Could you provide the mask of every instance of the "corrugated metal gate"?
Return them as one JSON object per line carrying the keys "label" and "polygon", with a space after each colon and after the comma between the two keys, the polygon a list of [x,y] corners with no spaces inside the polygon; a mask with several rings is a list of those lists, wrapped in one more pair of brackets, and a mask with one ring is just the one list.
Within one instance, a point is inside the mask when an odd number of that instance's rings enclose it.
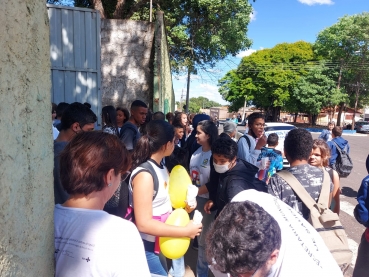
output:
{"label": "corrugated metal gate", "polygon": [[[76,101],[82,103],[87,102],[92,105],[92,109],[98,116],[101,112],[101,89],[100,30],[100,16],[97,11],[90,9],[79,8],[51,5],[47,5],[50,24],[50,49],[51,67],[52,85],[51,96],[54,103],[64,102],[71,103]],[[98,117],[98,124],[102,123],[99,115]]]}

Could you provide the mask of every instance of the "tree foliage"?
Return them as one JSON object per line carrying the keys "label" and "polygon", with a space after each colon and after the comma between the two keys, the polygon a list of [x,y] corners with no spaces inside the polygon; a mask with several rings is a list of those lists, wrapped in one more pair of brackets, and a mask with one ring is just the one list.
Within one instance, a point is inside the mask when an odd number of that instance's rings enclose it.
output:
{"label": "tree foliage", "polygon": [[346,99],[346,95],[336,86],[336,81],[332,78],[332,74],[328,68],[322,64],[321,65],[313,66],[309,68],[306,74],[299,79],[294,87],[291,97],[298,107],[300,112],[306,113],[310,115],[312,120],[311,122],[314,126],[317,117],[323,108],[336,105]]}
{"label": "tree foliage", "polygon": [[[351,95],[355,94],[355,99],[353,104],[356,110],[360,96],[358,93],[365,92],[365,89],[359,90],[352,88],[356,86],[364,88],[369,86],[367,77],[369,70],[369,12],[364,13],[351,16],[345,16],[339,19],[337,23],[323,30],[319,33],[314,47],[317,54],[330,61],[330,65],[333,69],[335,66],[340,73],[337,78],[337,87],[344,87],[348,97],[345,99],[352,99]],[[341,113],[346,103],[341,101]],[[340,124],[341,117],[339,113],[337,123]]]}
{"label": "tree foliage", "polygon": [[260,50],[249,56],[243,58],[237,69],[229,71],[218,83],[219,87],[219,91],[223,98],[231,103],[238,102],[238,106],[241,104],[240,99],[245,100],[251,100],[254,105],[265,110],[275,121],[279,115],[279,109],[286,108],[290,100],[293,89],[298,79],[305,74],[308,63],[314,59],[314,55],[311,43],[300,41],[295,43],[285,43],[279,44],[272,48]]}
{"label": "tree foliage", "polygon": [[189,99],[189,112],[192,113],[197,113],[201,110],[199,109],[208,109],[212,107],[219,107],[223,106],[221,104],[214,101],[208,99],[208,98],[200,96],[201,97],[193,97]]}

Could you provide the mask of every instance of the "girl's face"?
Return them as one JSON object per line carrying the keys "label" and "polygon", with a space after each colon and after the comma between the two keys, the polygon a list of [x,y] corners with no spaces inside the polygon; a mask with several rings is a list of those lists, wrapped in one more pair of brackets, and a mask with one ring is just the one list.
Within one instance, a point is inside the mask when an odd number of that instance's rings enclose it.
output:
{"label": "girl's face", "polygon": [[175,137],[180,140],[183,138],[184,134],[184,129],[182,128],[175,128]]}
{"label": "girl's face", "polygon": [[250,128],[254,133],[257,137],[261,137],[264,133],[264,129],[265,123],[264,119],[261,118],[257,118],[250,127]]}
{"label": "girl's face", "polygon": [[187,121],[188,121],[187,119],[187,115],[186,114],[182,114],[181,117],[181,122],[183,126],[186,126],[187,125]]}
{"label": "girl's face", "polygon": [[204,132],[201,128],[201,126],[197,126],[196,133],[196,137],[195,135],[198,144],[202,145],[206,145],[204,144],[208,143],[210,136]]}
{"label": "girl's face", "polygon": [[318,166],[316,167],[322,166],[322,157],[321,153],[320,148],[313,148],[309,158],[309,164],[313,166]]}
{"label": "girl's face", "polygon": [[124,114],[123,111],[118,110],[117,113],[116,117],[117,125],[123,125],[125,119],[126,119]]}

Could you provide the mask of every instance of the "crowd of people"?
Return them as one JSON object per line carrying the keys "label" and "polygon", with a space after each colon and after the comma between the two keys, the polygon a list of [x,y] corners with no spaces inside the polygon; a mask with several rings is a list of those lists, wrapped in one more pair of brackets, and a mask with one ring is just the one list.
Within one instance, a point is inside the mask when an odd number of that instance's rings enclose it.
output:
{"label": "crowd of people", "polygon": [[[319,139],[314,140],[306,129],[293,129],[285,136],[283,153],[275,149],[278,144],[278,135],[274,133],[266,137],[264,133],[265,120],[262,113],[253,113],[248,116],[248,131],[237,140],[237,124],[231,121],[224,124],[223,132],[219,134],[218,121],[205,114],[189,115],[183,112],[167,113],[158,112],[152,113],[142,100],[134,100],[129,109],[120,107],[106,106],[101,109],[102,129],[95,132],[97,117],[88,103],[61,103],[52,106],[54,141],[55,244],[56,276],[163,276],[184,277],[188,268],[183,257],[171,261],[171,269],[167,265],[167,260],[160,254],[159,237],[181,238],[186,237],[193,239],[193,247],[197,249],[197,263],[195,271],[198,277],[209,277],[209,267],[216,274],[235,277],[244,276],[342,276],[343,266],[334,259],[324,241],[309,222],[311,207],[303,202],[280,172],[283,167],[283,155],[291,165],[287,170],[316,202],[319,198],[324,182],[330,185],[326,208],[338,215],[340,210],[340,177],[335,169],[340,154],[339,147],[349,152],[348,142],[341,137],[342,129],[336,126],[330,126]],[[175,226],[164,223],[173,210],[168,190],[170,173],[177,164],[186,169],[192,182],[198,189],[195,205],[186,205],[185,210],[192,217],[195,209],[202,213],[202,221],[199,225],[191,221],[185,226]],[[368,201],[366,189],[357,215],[365,225],[368,221],[368,212],[363,210]],[[364,179],[364,189],[368,186],[368,179]]]}

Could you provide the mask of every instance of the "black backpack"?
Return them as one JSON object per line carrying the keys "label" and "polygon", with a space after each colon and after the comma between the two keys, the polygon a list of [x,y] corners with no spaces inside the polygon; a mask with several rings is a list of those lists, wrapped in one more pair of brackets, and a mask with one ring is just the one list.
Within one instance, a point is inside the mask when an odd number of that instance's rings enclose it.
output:
{"label": "black backpack", "polygon": [[335,144],[338,154],[335,164],[332,165],[332,168],[337,171],[337,172],[341,178],[348,177],[351,172],[353,168],[353,164],[351,159],[349,155],[345,149],[347,149],[347,144],[346,147],[343,149],[341,149],[336,142],[332,141]]}
{"label": "black backpack", "polygon": [[[128,181],[123,181],[120,185],[117,190],[109,201],[104,205],[104,210],[110,214],[121,217],[121,218],[135,222],[134,221],[134,214],[133,210],[129,205],[129,194]],[[139,170],[135,175],[143,171],[148,171],[152,175],[154,184],[154,188],[153,201],[157,194],[159,187],[159,181],[154,168],[150,163],[151,162],[146,161],[140,165],[143,169]],[[130,180],[131,176],[128,176],[126,180]]]}
{"label": "black backpack", "polygon": [[134,132],[133,141],[133,145],[134,147],[137,142],[137,137],[138,131],[137,127],[136,127],[131,124],[124,124],[121,128],[119,132],[118,137],[119,137],[121,141],[123,136],[123,135],[125,131],[129,129],[133,131]]}

